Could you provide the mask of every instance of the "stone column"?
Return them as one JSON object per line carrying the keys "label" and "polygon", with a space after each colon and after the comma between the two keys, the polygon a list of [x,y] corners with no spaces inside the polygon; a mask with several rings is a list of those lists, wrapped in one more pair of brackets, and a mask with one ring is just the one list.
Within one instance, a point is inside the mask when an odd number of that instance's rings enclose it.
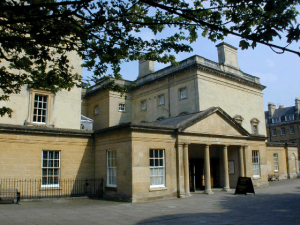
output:
{"label": "stone column", "polygon": [[177,147],[177,189],[178,197],[184,197],[184,176],[183,159],[183,146],[182,144],[178,144]]}
{"label": "stone column", "polygon": [[245,176],[244,171],[244,157],[243,150],[243,146],[240,146],[239,151],[239,176],[243,177]]}
{"label": "stone column", "polygon": [[224,145],[223,150],[223,161],[224,169],[223,167],[224,173],[224,184],[223,191],[228,191],[226,192],[230,191],[229,178],[228,160],[228,146],[226,145]]}
{"label": "stone column", "polygon": [[[249,171],[247,171],[247,167],[248,165],[247,161],[248,151],[248,146],[244,146],[244,152],[243,150],[244,156],[243,154],[244,158],[243,156],[244,168],[243,166],[244,170],[244,175],[245,177],[249,177]],[[251,161],[252,163],[252,158]]]}
{"label": "stone column", "polygon": [[189,162],[188,145],[186,144],[183,145],[184,159],[184,169],[185,185],[185,191],[186,195],[188,195],[189,197],[190,193],[189,176]]}
{"label": "stone column", "polygon": [[205,145],[204,158],[204,165],[205,181],[205,192],[203,193],[208,194],[213,194],[212,190],[211,189],[211,180],[210,163],[210,158],[209,145]]}

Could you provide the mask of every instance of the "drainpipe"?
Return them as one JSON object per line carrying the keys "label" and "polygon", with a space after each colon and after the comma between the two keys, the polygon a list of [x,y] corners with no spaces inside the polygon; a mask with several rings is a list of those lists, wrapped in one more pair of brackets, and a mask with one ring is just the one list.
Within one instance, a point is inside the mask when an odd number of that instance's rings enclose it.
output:
{"label": "drainpipe", "polygon": [[169,114],[169,118],[171,117],[171,113],[170,104],[171,106],[170,101],[170,85],[169,76],[168,79],[168,102]]}

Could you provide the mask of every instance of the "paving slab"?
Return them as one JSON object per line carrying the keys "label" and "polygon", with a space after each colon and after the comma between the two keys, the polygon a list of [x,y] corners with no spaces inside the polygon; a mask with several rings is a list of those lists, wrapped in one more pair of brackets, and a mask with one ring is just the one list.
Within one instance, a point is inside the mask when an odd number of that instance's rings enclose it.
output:
{"label": "paving slab", "polygon": [[198,193],[194,193],[192,197],[181,199],[173,199],[169,200],[135,204],[109,201],[98,199],[79,198],[59,199],[36,201],[22,201],[21,205],[13,204],[0,204],[0,224],[8,225],[13,224],[52,224],[68,224],[72,225],[83,224],[119,224],[123,225],[132,224],[170,224],[174,225],[179,224],[282,224],[300,224],[300,179],[288,180],[271,182],[269,187],[255,189],[255,195],[234,195],[234,192],[228,193],[227,192],[215,191],[214,195],[207,195]]}

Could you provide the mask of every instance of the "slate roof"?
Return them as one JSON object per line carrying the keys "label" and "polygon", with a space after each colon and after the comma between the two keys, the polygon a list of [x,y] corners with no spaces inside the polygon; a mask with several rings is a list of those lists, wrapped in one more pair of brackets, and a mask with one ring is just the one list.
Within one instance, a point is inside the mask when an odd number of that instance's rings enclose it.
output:
{"label": "slate roof", "polygon": [[[292,107],[288,107],[275,109],[274,114],[272,118],[282,117],[283,116],[294,115],[295,111],[295,106],[290,106]],[[269,118],[269,112],[267,111],[265,111],[265,118]]]}

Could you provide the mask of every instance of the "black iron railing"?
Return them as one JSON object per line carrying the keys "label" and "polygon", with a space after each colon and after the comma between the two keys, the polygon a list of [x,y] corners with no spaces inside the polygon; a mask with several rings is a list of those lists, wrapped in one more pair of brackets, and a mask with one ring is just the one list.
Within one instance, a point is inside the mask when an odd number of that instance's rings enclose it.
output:
{"label": "black iron railing", "polygon": [[49,185],[43,185],[41,179],[0,179],[0,188],[17,188],[20,193],[22,199],[48,198],[73,197],[87,196],[92,197],[103,197],[103,179],[63,179],[59,180],[57,184]]}

